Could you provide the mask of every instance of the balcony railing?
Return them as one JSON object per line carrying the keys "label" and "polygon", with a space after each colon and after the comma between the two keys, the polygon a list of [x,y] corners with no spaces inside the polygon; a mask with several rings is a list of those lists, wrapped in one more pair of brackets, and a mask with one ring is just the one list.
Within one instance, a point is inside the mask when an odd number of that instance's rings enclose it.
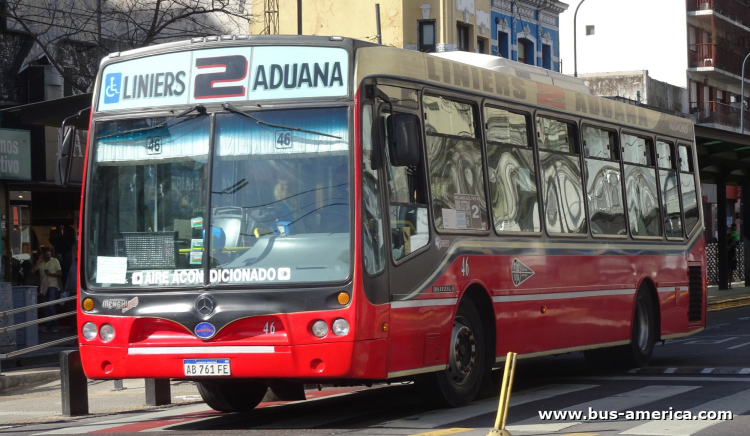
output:
{"label": "balcony railing", "polygon": [[750,26],[750,1],[746,0],[688,0],[687,5],[689,12],[705,10],[712,10],[734,21],[742,24],[746,26]]}
{"label": "balcony railing", "polygon": [[[740,108],[720,102],[712,101],[698,103],[690,102],[690,111],[694,118],[695,123],[700,124],[717,124],[734,128],[739,128],[740,124]],[[750,112],[745,109],[744,118],[744,127],[748,132],[750,129]]]}
{"label": "balcony railing", "polygon": [[747,53],[742,53],[724,48],[716,44],[708,43],[689,45],[689,68],[712,67],[723,70],[741,77],[741,72],[742,62]]}

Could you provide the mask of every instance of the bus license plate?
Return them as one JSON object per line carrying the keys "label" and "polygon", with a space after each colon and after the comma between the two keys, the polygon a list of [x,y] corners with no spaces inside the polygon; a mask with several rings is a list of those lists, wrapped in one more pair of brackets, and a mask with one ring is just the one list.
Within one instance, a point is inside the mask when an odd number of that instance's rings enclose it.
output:
{"label": "bus license plate", "polygon": [[231,375],[229,359],[183,359],[185,376],[229,376]]}

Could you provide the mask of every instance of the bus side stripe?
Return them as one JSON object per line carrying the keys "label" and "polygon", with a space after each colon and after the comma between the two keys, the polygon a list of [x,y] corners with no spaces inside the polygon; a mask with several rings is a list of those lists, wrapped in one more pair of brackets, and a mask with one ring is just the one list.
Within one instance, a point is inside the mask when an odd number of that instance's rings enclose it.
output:
{"label": "bus side stripe", "polygon": [[547,293],[518,295],[496,296],[493,297],[493,302],[507,302],[528,301],[551,300],[565,299],[606,296],[625,295],[635,295],[635,289],[616,289],[614,290],[600,290],[592,291]]}
{"label": "bus side stripe", "polygon": [[441,306],[446,306],[455,305],[459,299],[456,298],[449,298],[445,299],[433,299],[415,300],[397,301],[391,302],[391,309],[403,308],[418,307]]}

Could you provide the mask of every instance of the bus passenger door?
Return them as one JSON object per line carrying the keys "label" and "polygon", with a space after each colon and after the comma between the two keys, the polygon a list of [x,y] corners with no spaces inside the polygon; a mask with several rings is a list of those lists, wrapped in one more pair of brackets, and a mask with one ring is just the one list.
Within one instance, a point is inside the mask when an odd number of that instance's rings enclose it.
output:
{"label": "bus passenger door", "polygon": [[[387,126],[391,106],[381,101],[378,116],[379,147],[382,151],[387,217],[386,231],[387,235],[386,249],[389,260],[388,264],[391,330],[389,338],[388,363],[389,377],[403,375],[407,372],[437,365],[443,356],[447,356],[447,334],[441,337],[440,330],[452,317],[453,306],[421,306],[417,300],[423,297],[423,284],[443,253],[437,253],[431,248],[427,201],[427,191],[424,148],[420,140],[420,164],[413,166],[394,166],[390,157]],[[392,103],[400,96],[413,94],[416,101],[416,91],[392,87],[380,87],[392,96]],[[416,110],[401,108],[394,104],[394,112],[419,114]],[[445,312],[444,316],[434,313],[435,309]]]}

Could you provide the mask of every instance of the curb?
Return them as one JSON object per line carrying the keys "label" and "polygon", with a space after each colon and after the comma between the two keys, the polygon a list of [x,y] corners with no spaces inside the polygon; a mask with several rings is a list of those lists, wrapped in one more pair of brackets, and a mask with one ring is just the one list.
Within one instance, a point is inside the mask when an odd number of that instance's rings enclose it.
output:
{"label": "curb", "polygon": [[750,296],[745,297],[741,297],[732,299],[723,300],[714,302],[709,302],[707,305],[707,311],[715,311],[738,307],[746,306],[750,305]]}
{"label": "curb", "polygon": [[0,395],[10,391],[46,383],[53,381],[60,380],[60,369],[55,369],[53,370],[21,371],[6,373],[0,376]]}

